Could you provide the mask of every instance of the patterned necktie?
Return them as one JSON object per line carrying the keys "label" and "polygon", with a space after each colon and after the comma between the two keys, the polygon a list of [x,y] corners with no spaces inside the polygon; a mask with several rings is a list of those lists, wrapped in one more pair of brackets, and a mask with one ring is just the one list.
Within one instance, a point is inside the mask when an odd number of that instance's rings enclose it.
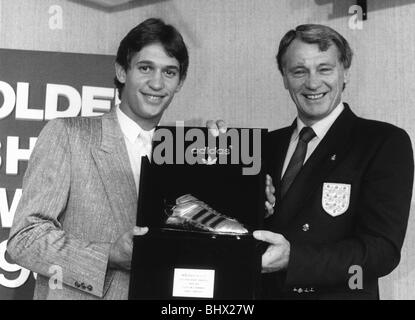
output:
{"label": "patterned necktie", "polygon": [[307,150],[307,146],[308,142],[312,140],[316,135],[311,127],[304,127],[301,131],[299,135],[299,139],[295,150],[290,160],[281,182],[281,195],[283,198],[290,187],[296,176],[302,167],[303,165]]}

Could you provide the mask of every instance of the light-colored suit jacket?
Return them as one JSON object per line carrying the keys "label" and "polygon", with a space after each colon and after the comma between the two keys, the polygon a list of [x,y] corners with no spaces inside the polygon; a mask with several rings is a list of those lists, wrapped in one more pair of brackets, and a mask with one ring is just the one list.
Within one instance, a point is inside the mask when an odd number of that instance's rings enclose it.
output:
{"label": "light-colored suit jacket", "polygon": [[[23,183],[23,193],[16,212],[8,243],[8,253],[17,264],[38,273],[34,295],[34,299],[128,299],[129,272],[109,269],[108,264],[110,246],[121,234],[132,229],[136,222],[137,202],[137,193],[125,143],[117,118],[116,113],[113,111],[100,117],[57,119],[50,121],[41,132],[31,156]],[[58,283],[61,275],[63,284]]]}

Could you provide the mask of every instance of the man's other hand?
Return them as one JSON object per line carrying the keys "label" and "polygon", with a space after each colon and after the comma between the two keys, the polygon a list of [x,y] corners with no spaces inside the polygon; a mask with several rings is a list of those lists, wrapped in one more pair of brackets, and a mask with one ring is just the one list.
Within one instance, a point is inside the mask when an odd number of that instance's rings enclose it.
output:
{"label": "man's other hand", "polygon": [[208,120],[206,123],[206,127],[208,128],[210,133],[215,137],[219,136],[219,133],[226,133],[227,129],[227,125],[226,125],[225,121],[221,120],[217,120],[216,122],[213,120]]}
{"label": "man's other hand", "polygon": [[148,232],[148,227],[139,227],[135,226],[132,230],[128,231],[119,237],[116,242],[112,244],[110,251],[109,264],[110,268],[117,269],[130,270],[131,268],[132,253],[133,245],[133,236],[142,236]]}
{"label": "man's other hand", "polygon": [[265,252],[262,256],[262,272],[267,273],[279,271],[287,268],[289,260],[290,254],[290,243],[280,234],[275,233],[268,231],[262,230],[258,230],[253,232],[253,236],[258,240],[266,242],[270,244]]}

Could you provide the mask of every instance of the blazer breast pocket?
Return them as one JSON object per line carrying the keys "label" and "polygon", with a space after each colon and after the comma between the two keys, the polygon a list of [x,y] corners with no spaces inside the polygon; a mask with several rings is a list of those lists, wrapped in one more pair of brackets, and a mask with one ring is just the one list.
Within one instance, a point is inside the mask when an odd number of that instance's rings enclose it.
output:
{"label": "blazer breast pocket", "polygon": [[351,184],[346,183],[328,182],[324,182],[323,184],[321,201],[322,207],[326,213],[333,217],[339,216],[345,213],[349,207],[350,202],[351,190]]}

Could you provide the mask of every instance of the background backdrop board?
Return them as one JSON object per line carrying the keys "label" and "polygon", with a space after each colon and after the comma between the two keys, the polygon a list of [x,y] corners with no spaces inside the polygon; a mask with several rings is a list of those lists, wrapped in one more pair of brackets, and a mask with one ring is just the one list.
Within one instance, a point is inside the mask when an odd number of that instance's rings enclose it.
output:
{"label": "background backdrop board", "polygon": [[16,207],[21,195],[22,181],[29,157],[40,131],[50,118],[59,116],[60,112],[73,115],[83,114],[88,115],[100,114],[105,110],[109,110],[112,104],[115,92],[112,82],[114,57],[105,55],[0,49],[0,211],[1,215],[0,238],[0,299],[31,299],[33,295],[34,274],[16,265],[10,260],[6,251],[7,240]]}

